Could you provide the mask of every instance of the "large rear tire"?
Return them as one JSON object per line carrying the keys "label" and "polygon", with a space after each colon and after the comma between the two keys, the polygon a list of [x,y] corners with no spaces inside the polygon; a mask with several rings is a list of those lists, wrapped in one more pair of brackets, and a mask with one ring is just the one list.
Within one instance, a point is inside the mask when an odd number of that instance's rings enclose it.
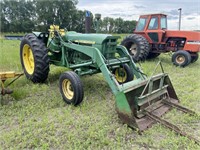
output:
{"label": "large rear tire", "polygon": [[126,37],[122,40],[121,45],[125,46],[127,49],[130,55],[132,55],[132,57],[134,61],[134,62],[143,61],[147,58],[148,55],[150,50],[149,47],[149,42],[142,36],[137,34],[134,34],[130,35]]}
{"label": "large rear tire", "polygon": [[21,42],[20,47],[20,58],[22,67],[27,78],[31,80],[32,82],[37,83],[41,83],[45,81],[47,79],[49,71],[49,61],[48,52],[44,43],[40,40],[33,34],[32,33],[24,36]]}
{"label": "large rear tire", "polygon": [[72,71],[67,71],[69,72],[64,72],[64,73],[60,75],[59,82],[59,84],[60,92],[62,96],[64,101],[68,104],[73,104],[75,106],[81,103],[83,99],[84,94],[83,87],[82,83],[79,77],[76,73]]}

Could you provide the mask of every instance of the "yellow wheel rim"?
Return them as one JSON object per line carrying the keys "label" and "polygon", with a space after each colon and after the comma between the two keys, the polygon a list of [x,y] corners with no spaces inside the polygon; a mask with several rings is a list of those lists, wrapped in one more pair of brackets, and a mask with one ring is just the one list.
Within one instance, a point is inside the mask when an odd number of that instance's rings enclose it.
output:
{"label": "yellow wheel rim", "polygon": [[117,68],[115,71],[116,80],[121,83],[125,82],[127,78],[127,74],[125,69],[123,68]]}
{"label": "yellow wheel rim", "polygon": [[34,60],[33,53],[31,47],[27,44],[25,44],[23,48],[23,55],[22,53],[23,57],[23,60],[24,66],[28,74],[33,74],[35,65]]}
{"label": "yellow wheel rim", "polygon": [[64,79],[62,83],[62,86],[63,92],[65,96],[68,100],[72,100],[74,96],[74,93],[70,80],[66,79]]}
{"label": "yellow wheel rim", "polygon": [[176,58],[176,62],[179,64],[181,64],[185,62],[185,57],[181,55],[178,55]]}

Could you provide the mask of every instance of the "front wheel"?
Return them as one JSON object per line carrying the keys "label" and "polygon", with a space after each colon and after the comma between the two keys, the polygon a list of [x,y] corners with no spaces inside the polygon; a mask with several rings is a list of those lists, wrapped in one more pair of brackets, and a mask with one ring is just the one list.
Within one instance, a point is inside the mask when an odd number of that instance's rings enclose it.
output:
{"label": "front wheel", "polygon": [[116,68],[113,70],[113,74],[114,74],[116,79],[119,84],[122,84],[127,82],[133,80],[133,76],[134,78],[132,70],[130,68],[127,64],[122,64],[120,67]]}
{"label": "front wheel", "polygon": [[176,52],[172,55],[172,61],[174,65],[184,67],[190,64],[191,62],[191,56],[189,52],[181,50],[180,50]]}
{"label": "front wheel", "polygon": [[83,99],[84,94],[83,89],[82,83],[79,77],[76,73],[72,71],[67,71],[69,72],[64,72],[64,73],[60,75],[59,82],[59,84],[60,92],[62,96],[64,101],[68,104],[73,104],[75,106],[81,103]]}

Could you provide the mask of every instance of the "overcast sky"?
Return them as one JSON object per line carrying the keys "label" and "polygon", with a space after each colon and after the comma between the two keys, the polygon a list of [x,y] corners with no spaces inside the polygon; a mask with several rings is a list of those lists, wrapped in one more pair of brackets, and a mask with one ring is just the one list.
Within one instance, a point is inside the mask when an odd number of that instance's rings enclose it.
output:
{"label": "overcast sky", "polygon": [[125,20],[138,20],[139,16],[139,15],[143,14],[156,13],[164,13],[168,15],[168,29],[178,29],[178,23],[179,13],[178,9],[182,7],[182,12],[181,29],[184,30],[200,30],[200,0],[79,0],[77,7],[82,10],[88,10],[92,12],[93,14],[98,13],[102,14],[102,17],[109,17],[116,18],[120,17],[124,19]]}

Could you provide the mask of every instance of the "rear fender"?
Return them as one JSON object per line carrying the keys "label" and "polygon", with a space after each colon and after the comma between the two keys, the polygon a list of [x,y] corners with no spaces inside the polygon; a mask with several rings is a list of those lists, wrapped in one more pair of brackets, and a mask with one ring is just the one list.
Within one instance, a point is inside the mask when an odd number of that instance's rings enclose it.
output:
{"label": "rear fender", "polygon": [[34,35],[44,43],[46,44],[44,45],[47,45],[48,37],[49,39],[49,34],[44,32],[33,32]]}

